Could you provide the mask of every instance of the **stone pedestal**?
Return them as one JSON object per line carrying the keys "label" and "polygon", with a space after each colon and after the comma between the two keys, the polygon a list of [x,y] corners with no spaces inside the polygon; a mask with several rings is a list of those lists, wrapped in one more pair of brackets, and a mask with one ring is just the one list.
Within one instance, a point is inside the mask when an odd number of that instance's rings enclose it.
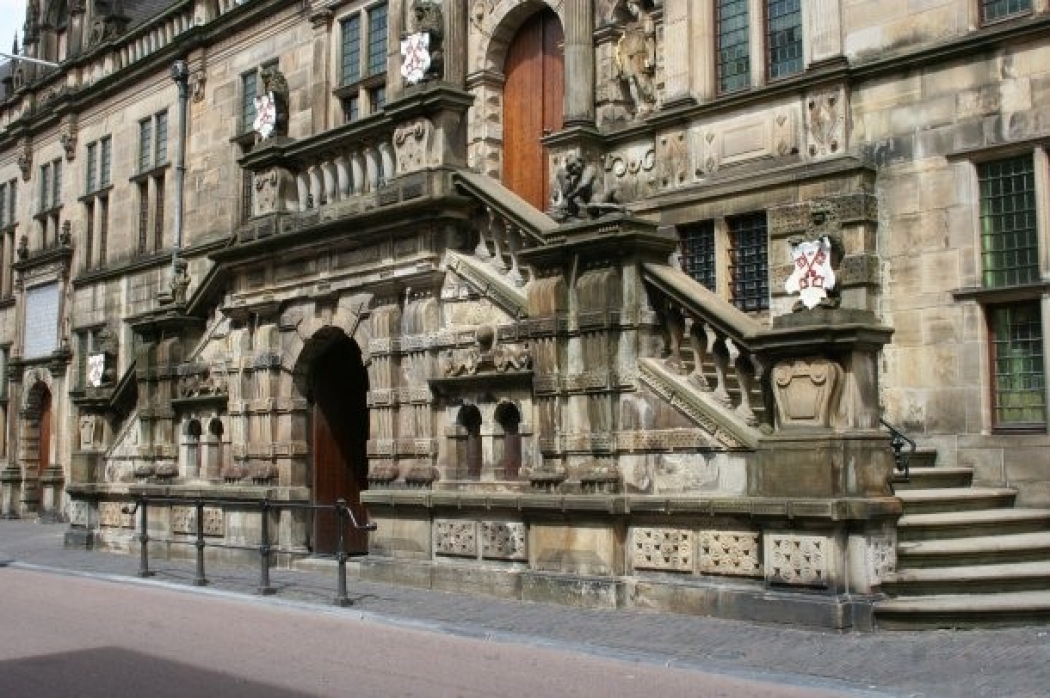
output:
{"label": "stone pedestal", "polygon": [[893,495],[888,482],[895,466],[887,434],[874,431],[841,435],[828,432],[801,431],[776,434],[763,440],[758,447],[756,457],[749,465],[748,480],[748,495],[767,497],[882,497]]}
{"label": "stone pedestal", "polygon": [[21,474],[20,470],[9,466],[0,471],[0,517],[7,519],[17,519],[20,515]]}
{"label": "stone pedestal", "polygon": [[40,478],[40,489],[38,507],[38,521],[49,523],[57,522],[62,520],[61,501],[62,487],[65,480],[61,466],[53,465],[45,469]]}

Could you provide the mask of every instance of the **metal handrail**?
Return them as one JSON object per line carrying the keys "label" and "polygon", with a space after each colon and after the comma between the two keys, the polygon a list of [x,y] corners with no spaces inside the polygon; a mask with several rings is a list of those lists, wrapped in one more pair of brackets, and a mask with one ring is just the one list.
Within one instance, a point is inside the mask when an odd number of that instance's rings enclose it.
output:
{"label": "metal handrail", "polygon": [[[372,522],[359,522],[346,500],[338,499],[334,505],[287,502],[276,503],[267,498],[257,502],[230,499],[197,497],[191,500],[169,496],[152,496],[140,494],[134,496],[134,506],[124,505],[122,513],[133,515],[140,512],[138,541],[140,545],[140,559],[138,577],[152,577],[155,573],[149,568],[148,545],[151,540],[171,544],[195,545],[196,549],[196,568],[193,584],[199,587],[208,584],[205,572],[204,554],[207,547],[230,549],[258,550],[260,557],[260,573],[257,594],[270,595],[277,592],[271,585],[269,571],[271,553],[283,551],[271,545],[269,530],[269,510],[300,509],[334,511],[339,519],[336,559],[337,563],[337,593],[333,604],[346,607],[353,603],[347,594],[346,573],[346,561],[352,555],[346,551],[345,533],[347,522],[355,530],[374,532],[378,526]],[[254,504],[258,506],[261,517],[260,541],[258,546],[209,542],[205,540],[203,509],[205,505],[218,506],[226,505],[249,508]],[[185,504],[191,501],[196,510],[196,527],[194,540],[164,539],[151,539],[148,532],[149,510],[151,504]]]}
{"label": "metal handrail", "polygon": [[[916,452],[916,442],[884,419],[880,418],[880,423],[889,430],[891,435],[891,439],[890,446],[894,452],[895,466],[896,470],[902,473],[902,481],[907,482],[910,480],[910,457]],[[904,449],[905,444],[909,446],[909,450],[905,454]]]}

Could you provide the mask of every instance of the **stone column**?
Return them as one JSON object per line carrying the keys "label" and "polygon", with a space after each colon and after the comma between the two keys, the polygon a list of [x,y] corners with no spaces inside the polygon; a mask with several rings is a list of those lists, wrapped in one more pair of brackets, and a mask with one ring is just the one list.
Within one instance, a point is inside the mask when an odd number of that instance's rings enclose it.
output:
{"label": "stone column", "polygon": [[841,6],[840,0],[812,0],[802,4],[804,31],[803,35],[808,43],[805,59],[807,65],[818,62],[842,57],[843,50]]}
{"label": "stone column", "polygon": [[564,6],[565,32],[565,91],[564,120],[566,126],[593,125],[595,118],[595,73],[593,40],[594,28],[594,12],[592,2],[580,0],[576,2],[568,3]]}
{"label": "stone column", "polygon": [[467,2],[452,1],[443,3],[443,9],[445,16],[444,59],[444,80],[460,88],[464,87],[467,70],[468,14]]}

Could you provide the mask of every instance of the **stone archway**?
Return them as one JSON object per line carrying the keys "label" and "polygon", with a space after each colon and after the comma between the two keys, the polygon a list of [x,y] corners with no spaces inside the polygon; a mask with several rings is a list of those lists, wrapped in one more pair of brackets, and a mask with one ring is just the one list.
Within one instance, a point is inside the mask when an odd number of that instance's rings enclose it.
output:
{"label": "stone archway", "polygon": [[[368,378],[360,346],[339,327],[329,326],[320,329],[305,342],[295,373],[303,378],[302,390],[309,404],[310,484],[312,501],[317,504],[331,504],[340,499],[346,499],[360,522],[365,520],[365,513],[360,504],[360,492],[367,488],[368,463],[369,413],[367,405]],[[314,516],[309,545],[315,553],[328,554],[335,552],[338,541],[338,521],[331,513],[320,511]],[[346,549],[353,552],[367,552],[367,537],[361,532],[347,530]]]}
{"label": "stone archway", "polygon": [[34,514],[44,520],[58,518],[58,494],[56,488],[62,477],[54,472],[51,447],[54,431],[52,392],[45,380],[38,380],[26,391],[19,422],[19,460],[22,478],[20,504],[23,515]]}

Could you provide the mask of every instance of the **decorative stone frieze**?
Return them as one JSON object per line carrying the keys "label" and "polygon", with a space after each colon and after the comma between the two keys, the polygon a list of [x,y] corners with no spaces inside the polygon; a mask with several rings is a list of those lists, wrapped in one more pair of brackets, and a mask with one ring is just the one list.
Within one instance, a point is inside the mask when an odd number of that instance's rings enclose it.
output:
{"label": "decorative stone frieze", "polygon": [[896,570],[897,554],[897,547],[896,534],[891,535],[875,536],[869,539],[867,549],[868,572],[872,583],[877,584],[885,579]]}
{"label": "decorative stone frieze", "polygon": [[[196,525],[196,507],[190,506],[173,506],[171,513],[171,524],[173,533],[195,535],[197,531]],[[203,532],[205,536],[214,537],[222,537],[225,533],[224,516],[221,508],[215,507],[203,507]]]}
{"label": "decorative stone frieze", "polygon": [[129,513],[125,513],[123,509],[126,505],[120,502],[103,502],[99,504],[99,511],[100,523],[102,527],[119,528],[135,528],[136,524],[136,518],[134,514]]}

